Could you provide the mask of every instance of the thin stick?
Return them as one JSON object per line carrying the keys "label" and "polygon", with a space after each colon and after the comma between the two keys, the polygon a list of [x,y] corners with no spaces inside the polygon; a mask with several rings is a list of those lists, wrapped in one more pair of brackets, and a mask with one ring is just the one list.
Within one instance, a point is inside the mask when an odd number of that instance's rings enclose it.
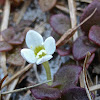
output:
{"label": "thin stick", "polygon": [[[1,26],[1,31],[5,30],[8,26],[9,17],[10,13],[10,1],[8,0],[6,0],[4,8],[3,18]],[[7,74],[6,61],[6,53],[4,52],[0,54],[2,55],[1,56],[0,63],[3,70],[5,76]],[[0,34],[0,40],[3,41],[3,38]]]}
{"label": "thin stick", "polygon": [[[70,13],[71,23],[72,28],[74,28],[77,24],[76,11],[76,5],[75,0],[68,0],[69,9]],[[73,36],[73,41],[75,41],[76,40],[78,36],[78,33],[77,30]]]}
{"label": "thin stick", "polygon": [[89,99],[89,100],[93,100],[93,98],[90,92],[88,83],[86,71],[86,65],[89,58],[91,54],[89,53],[91,52],[88,52],[85,58],[85,60],[83,66],[83,76],[84,84],[87,95]]}
{"label": "thin stick", "polygon": [[87,75],[90,81],[90,84],[93,85],[93,82],[87,69]]}
{"label": "thin stick", "polygon": [[[69,9],[63,6],[56,4],[58,5],[55,5],[56,8],[68,14],[69,14]],[[78,16],[82,15],[80,13],[76,12],[76,15]]]}
{"label": "thin stick", "polygon": [[89,87],[90,91],[95,91],[100,89],[100,84],[99,84]]}
{"label": "thin stick", "polygon": [[48,81],[41,83],[31,86],[18,89],[11,91],[9,91],[1,93],[2,95],[6,95],[7,94],[19,92],[33,88],[41,85],[45,83],[51,82],[51,80],[48,80]]}
{"label": "thin stick", "polygon": [[[10,13],[10,1],[8,0],[6,0],[3,13],[3,18],[1,26],[1,31],[5,30],[8,26],[9,17]],[[2,36],[1,39],[3,39]]]}
{"label": "thin stick", "polygon": [[58,5],[55,5],[56,8],[63,11],[64,12],[68,14],[69,14],[69,9],[66,8],[66,7],[56,4]]}
{"label": "thin stick", "polygon": [[[9,91],[13,91],[17,84],[19,80],[19,78],[15,79],[9,86],[8,89]],[[11,94],[8,94],[5,99],[5,100],[9,100],[11,96]]]}
{"label": "thin stick", "polygon": [[[13,80],[13,81],[8,87],[8,91],[13,91],[17,84],[19,80],[19,76],[17,79]],[[11,96],[11,94],[10,94],[6,95],[6,96],[5,100],[9,100]],[[24,61],[23,66],[19,68],[22,69],[26,66],[25,65],[26,61]],[[14,71],[13,68],[12,70]],[[17,67],[17,69],[18,69],[18,68]]]}
{"label": "thin stick", "polygon": [[[95,80],[96,86],[98,83],[98,75],[96,75]],[[95,91],[95,96],[97,96],[97,91]]]}
{"label": "thin stick", "polygon": [[76,0],[78,1],[88,3],[90,3],[94,0]]}
{"label": "thin stick", "polygon": [[1,88],[3,88],[11,82],[16,78],[20,76],[25,72],[31,68],[32,66],[32,64],[28,64],[27,66],[19,71],[8,80],[6,82]]}
{"label": "thin stick", "polygon": [[17,23],[18,25],[21,20],[27,8],[31,2],[33,0],[26,0],[24,3],[24,4],[19,14],[19,16],[16,21],[16,25]]}
{"label": "thin stick", "polygon": [[83,88],[84,88],[84,83],[83,76],[83,72],[81,72],[79,79],[80,83],[80,87]]}

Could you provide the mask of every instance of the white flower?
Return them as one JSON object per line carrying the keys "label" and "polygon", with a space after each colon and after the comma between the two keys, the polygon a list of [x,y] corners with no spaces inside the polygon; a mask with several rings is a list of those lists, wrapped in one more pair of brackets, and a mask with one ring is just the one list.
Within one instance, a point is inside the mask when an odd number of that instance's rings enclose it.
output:
{"label": "white flower", "polygon": [[52,54],[55,52],[56,48],[56,46],[55,41],[53,37],[48,37],[43,43],[43,39],[41,35],[37,32],[33,30],[31,30],[27,32],[26,37],[26,43],[28,47],[29,48],[25,48],[21,50],[21,54],[22,56],[27,62],[32,63],[36,63],[37,65],[47,61],[51,59],[52,58]]}

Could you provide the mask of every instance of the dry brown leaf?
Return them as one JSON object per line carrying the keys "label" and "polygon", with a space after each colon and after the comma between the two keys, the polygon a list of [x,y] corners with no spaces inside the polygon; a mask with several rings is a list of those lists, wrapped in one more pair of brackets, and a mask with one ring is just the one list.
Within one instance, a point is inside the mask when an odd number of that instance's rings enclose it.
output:
{"label": "dry brown leaf", "polygon": [[41,8],[44,12],[47,11],[48,11],[54,7],[56,3],[57,0],[39,0],[39,4]]}
{"label": "dry brown leaf", "polygon": [[7,62],[10,64],[17,66],[22,66],[24,62],[24,60],[20,54],[20,52],[21,48],[19,47],[12,50],[13,51],[8,52],[7,57]]}

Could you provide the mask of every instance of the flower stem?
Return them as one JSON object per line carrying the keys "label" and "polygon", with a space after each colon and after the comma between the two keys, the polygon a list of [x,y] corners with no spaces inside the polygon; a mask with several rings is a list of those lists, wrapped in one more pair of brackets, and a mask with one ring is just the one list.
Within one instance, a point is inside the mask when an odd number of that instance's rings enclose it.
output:
{"label": "flower stem", "polygon": [[[47,61],[43,63],[42,63],[45,69],[47,77],[47,80],[52,80],[51,75],[51,73],[48,61]],[[52,85],[52,81],[47,83],[49,84],[47,85]]]}

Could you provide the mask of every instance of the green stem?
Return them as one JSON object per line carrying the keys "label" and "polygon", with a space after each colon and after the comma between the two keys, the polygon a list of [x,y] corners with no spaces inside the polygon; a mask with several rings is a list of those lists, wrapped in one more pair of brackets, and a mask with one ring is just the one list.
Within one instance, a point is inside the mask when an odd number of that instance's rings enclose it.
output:
{"label": "green stem", "polygon": [[[45,69],[47,77],[47,80],[52,80],[51,75],[51,73],[48,61],[47,61],[43,63],[42,63]],[[52,85],[52,81],[47,83],[49,84],[47,85]]]}

